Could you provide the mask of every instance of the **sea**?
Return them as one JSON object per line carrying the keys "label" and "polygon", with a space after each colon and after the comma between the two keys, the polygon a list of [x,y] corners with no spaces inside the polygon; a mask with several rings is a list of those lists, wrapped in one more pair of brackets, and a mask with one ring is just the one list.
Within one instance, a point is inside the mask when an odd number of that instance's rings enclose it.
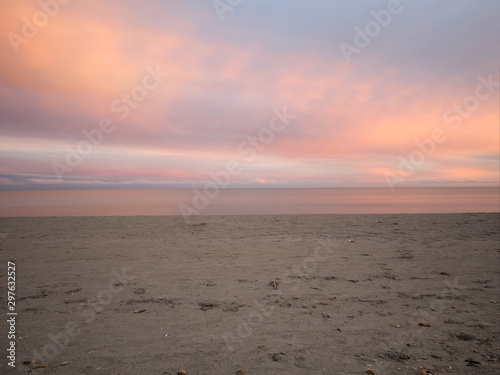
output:
{"label": "sea", "polygon": [[0,191],[0,217],[80,216],[99,216],[182,215],[186,216],[201,215],[251,215],[274,214],[383,214],[406,213],[447,213],[500,212],[499,187],[464,187],[462,188],[399,188],[392,191],[388,188],[300,188],[222,189],[218,190],[188,189],[112,190],[52,190],[30,191]]}

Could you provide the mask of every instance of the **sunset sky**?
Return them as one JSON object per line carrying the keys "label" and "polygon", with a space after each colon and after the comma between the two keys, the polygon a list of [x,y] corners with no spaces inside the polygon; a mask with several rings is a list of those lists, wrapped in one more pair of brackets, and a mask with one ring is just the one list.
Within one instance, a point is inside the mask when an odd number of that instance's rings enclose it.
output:
{"label": "sunset sky", "polygon": [[16,1],[1,0],[0,5],[0,190],[54,189],[195,187],[227,172],[229,164],[240,168],[230,176],[230,187],[384,187],[391,183],[400,186],[497,186],[499,182],[499,115],[500,1],[450,1],[223,0],[107,1],[69,0]]}

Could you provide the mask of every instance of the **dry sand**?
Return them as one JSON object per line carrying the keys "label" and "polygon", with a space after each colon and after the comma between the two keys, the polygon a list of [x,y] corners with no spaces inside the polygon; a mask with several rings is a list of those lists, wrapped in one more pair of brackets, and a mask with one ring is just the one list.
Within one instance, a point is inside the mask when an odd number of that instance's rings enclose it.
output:
{"label": "dry sand", "polygon": [[[7,260],[15,260],[17,269],[17,368],[11,370],[3,354],[0,369],[4,373],[65,374],[174,374],[182,370],[188,374],[331,374],[365,374],[369,368],[376,374],[419,374],[418,368],[424,366],[429,374],[500,374],[499,319],[499,214],[408,214],[404,215],[338,215],[216,216],[194,218],[188,226],[181,217],[103,217],[1,218],[1,260],[2,351],[6,354]],[[36,359],[36,364],[21,364]],[[45,362],[49,367],[36,367]]]}

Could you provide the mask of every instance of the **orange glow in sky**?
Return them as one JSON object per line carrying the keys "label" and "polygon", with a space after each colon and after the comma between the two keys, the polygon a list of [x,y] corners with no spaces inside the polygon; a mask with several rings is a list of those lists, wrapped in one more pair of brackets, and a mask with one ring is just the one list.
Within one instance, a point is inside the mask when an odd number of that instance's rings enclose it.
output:
{"label": "orange glow in sky", "polygon": [[[499,1],[484,1],[480,7],[468,1],[444,2],[402,2],[402,11],[348,61],[339,47],[343,42],[355,45],[355,27],[364,28],[372,13],[386,8],[386,2],[349,2],[290,0],[245,2],[220,17],[209,1],[124,1],[117,3],[80,0],[47,0],[43,1],[1,1],[0,6],[0,154],[0,190],[85,187],[105,183],[115,187],[188,187],[198,185],[232,161],[240,163],[242,170],[232,181],[234,187],[311,187],[386,186],[392,182],[398,186],[499,186],[499,84],[497,36],[500,31],[496,17],[500,10]],[[283,120],[276,111],[291,115]]]}

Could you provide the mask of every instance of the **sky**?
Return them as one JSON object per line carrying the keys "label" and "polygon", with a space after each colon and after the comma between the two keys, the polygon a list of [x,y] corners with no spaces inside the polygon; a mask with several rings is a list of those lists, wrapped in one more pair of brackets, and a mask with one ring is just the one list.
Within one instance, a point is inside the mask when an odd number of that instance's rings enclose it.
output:
{"label": "sky", "polygon": [[175,0],[155,1],[39,0],[0,0],[0,190],[92,189],[121,188],[189,188],[215,181],[222,187],[376,187],[499,186],[499,72],[500,2],[496,0],[386,1],[290,0]]}

